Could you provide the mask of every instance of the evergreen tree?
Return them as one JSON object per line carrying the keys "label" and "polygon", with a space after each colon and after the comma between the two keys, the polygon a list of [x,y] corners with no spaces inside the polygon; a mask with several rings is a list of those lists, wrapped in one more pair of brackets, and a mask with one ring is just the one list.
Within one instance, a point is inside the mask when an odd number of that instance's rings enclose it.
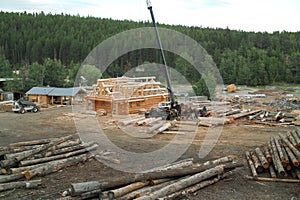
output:
{"label": "evergreen tree", "polygon": [[9,62],[1,52],[0,50],[0,78],[7,78],[11,77],[12,73],[12,70]]}
{"label": "evergreen tree", "polygon": [[[0,77],[13,77],[12,70],[19,70],[24,72],[21,76],[23,82],[18,87],[24,92],[29,85],[69,86],[73,84],[76,76],[75,72],[90,52],[101,42],[114,35],[130,29],[153,26],[148,22],[136,22],[125,20],[117,20],[75,16],[39,13],[14,13],[0,12]],[[251,85],[264,85],[279,82],[293,83],[300,84],[299,72],[300,32],[291,33],[286,31],[269,33],[236,31],[230,29],[193,27],[183,26],[174,26],[159,24],[159,27],[173,29],[191,37],[199,43],[213,58],[223,78],[225,84],[233,83]],[[100,66],[108,70],[100,70],[104,77],[112,77],[121,76],[144,62],[155,63],[162,63],[159,49],[141,49],[124,54],[107,66]],[[183,55],[178,56],[170,52],[165,52],[167,64],[177,70],[192,84],[198,83],[201,76],[187,60],[197,60],[193,58],[188,59]],[[142,33],[125,41],[120,41],[124,47],[130,47],[133,40],[143,41],[146,45],[156,39],[146,33]],[[33,67],[35,71],[44,70],[44,76],[29,77]],[[91,57],[92,61],[87,63],[99,64],[99,54]],[[117,53],[117,50],[112,50],[112,53]],[[194,52],[200,56],[201,52]],[[26,79],[31,83],[25,83]]]}

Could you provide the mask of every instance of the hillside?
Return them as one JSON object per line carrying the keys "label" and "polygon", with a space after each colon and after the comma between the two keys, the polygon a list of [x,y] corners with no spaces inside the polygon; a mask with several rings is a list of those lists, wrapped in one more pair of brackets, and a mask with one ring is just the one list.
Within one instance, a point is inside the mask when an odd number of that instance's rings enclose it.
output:
{"label": "hillside", "polygon": [[[12,13],[0,12],[0,77],[12,77],[12,70],[23,70],[23,74],[29,74],[28,71],[32,70],[32,65],[42,76],[38,78],[22,77],[28,79],[34,79],[31,84],[27,84],[22,88],[16,88],[20,90],[25,90],[33,85],[43,85],[62,86],[64,78],[69,77],[72,84],[79,66],[93,48],[106,39],[120,32],[134,28],[151,26],[150,22],[138,22],[75,16],[65,15],[56,15],[40,13],[32,14],[26,13]],[[222,76],[225,83],[247,84],[252,86],[265,85],[281,82],[290,83],[300,83],[300,32],[292,33],[288,32],[260,33],[248,32],[225,29],[215,29],[199,27],[173,26],[159,24],[159,27],[164,27],[178,31],[191,37],[204,47],[213,58]],[[154,62],[161,63],[158,50],[146,49],[142,51],[134,51],[127,54],[114,61],[106,72],[105,76],[120,76],[132,67],[148,62]],[[195,74],[191,66],[176,55],[167,52],[166,56],[168,65],[173,67],[179,71],[193,84],[199,81],[200,75]],[[56,85],[46,81],[49,68],[44,67],[48,64],[57,66],[50,70],[56,69],[60,70],[57,74],[61,75],[59,81],[53,81]]]}

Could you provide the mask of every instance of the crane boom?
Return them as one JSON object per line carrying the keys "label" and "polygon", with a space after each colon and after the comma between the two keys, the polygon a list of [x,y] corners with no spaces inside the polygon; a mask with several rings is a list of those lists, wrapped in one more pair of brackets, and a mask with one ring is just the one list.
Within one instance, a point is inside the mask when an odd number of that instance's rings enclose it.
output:
{"label": "crane boom", "polygon": [[174,95],[171,84],[170,77],[169,73],[167,69],[167,66],[163,49],[161,41],[157,27],[155,20],[153,11],[152,6],[150,0],[146,0],[147,6],[150,12],[152,20],[153,26],[155,30],[157,41],[160,49],[162,61],[163,63],[163,71],[165,75],[167,83],[167,87],[170,97],[171,104],[173,104],[175,101]]}

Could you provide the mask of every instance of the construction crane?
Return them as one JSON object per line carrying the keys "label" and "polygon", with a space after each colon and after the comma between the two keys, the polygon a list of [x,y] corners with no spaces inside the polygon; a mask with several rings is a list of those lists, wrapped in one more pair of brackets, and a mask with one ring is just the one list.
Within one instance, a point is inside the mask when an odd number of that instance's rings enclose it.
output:
{"label": "construction crane", "polygon": [[167,69],[167,66],[163,49],[161,41],[158,30],[155,20],[155,19],[152,7],[150,0],[146,0],[147,6],[150,12],[152,20],[153,26],[155,30],[157,40],[161,54],[161,56],[163,64],[163,71],[165,75],[167,83],[167,87],[170,97],[171,104],[172,103],[176,102],[175,101],[174,95],[171,84],[170,77],[169,73]]}
{"label": "construction crane", "polygon": [[[167,89],[169,94],[169,98],[170,102],[163,102],[159,107],[160,111],[154,112],[156,111],[152,110],[153,115],[160,115],[165,114],[167,115],[166,119],[173,119],[179,117],[181,113],[181,108],[179,104],[175,101],[174,93],[172,87],[170,79],[170,76],[168,71],[165,57],[160,37],[158,29],[156,24],[154,15],[152,7],[150,0],[146,0],[147,7],[150,12],[154,29],[155,29],[156,38],[159,46],[160,51],[163,64],[163,71],[166,79],[167,85]],[[164,113],[160,112],[163,110]],[[150,114],[151,116],[151,111]]]}

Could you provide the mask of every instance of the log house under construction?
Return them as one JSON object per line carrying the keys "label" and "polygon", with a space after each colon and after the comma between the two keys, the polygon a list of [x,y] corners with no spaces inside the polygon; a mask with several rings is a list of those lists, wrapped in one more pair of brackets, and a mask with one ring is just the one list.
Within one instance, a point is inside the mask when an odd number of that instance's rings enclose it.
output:
{"label": "log house under construction", "polygon": [[161,87],[161,83],[155,81],[155,76],[150,77],[140,77],[134,78],[124,77],[104,79],[98,79],[97,84],[93,85],[93,90],[87,98],[88,108],[97,111],[102,109],[109,113],[120,115],[133,114],[138,112],[143,109],[148,110],[153,106],[157,106],[159,102],[168,101],[168,94],[167,89]]}

